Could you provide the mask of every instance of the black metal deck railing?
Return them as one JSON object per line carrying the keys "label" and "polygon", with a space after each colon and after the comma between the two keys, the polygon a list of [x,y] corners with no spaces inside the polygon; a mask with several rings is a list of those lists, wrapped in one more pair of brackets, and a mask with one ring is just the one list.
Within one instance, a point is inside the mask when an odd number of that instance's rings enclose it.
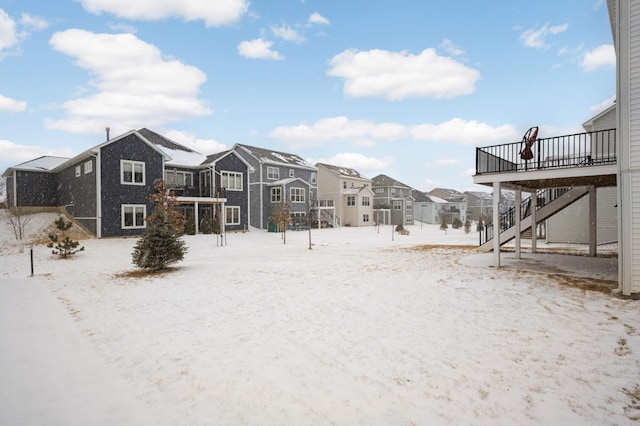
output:
{"label": "black metal deck railing", "polygon": [[[549,203],[555,200],[570,190],[572,188],[553,188],[537,190],[535,196],[537,197],[536,210],[537,211]],[[515,225],[515,207],[511,207],[499,216],[499,232],[501,233]],[[494,238],[494,228],[493,223],[487,223],[479,233],[480,245],[481,246]],[[531,197],[528,197],[520,203],[521,215],[521,220],[531,216],[531,206],[532,202]]]}
{"label": "black metal deck railing", "polygon": [[520,153],[525,146],[523,142],[516,142],[507,144],[476,148],[476,174],[507,173],[546,169],[581,167],[616,163],[616,129],[609,129],[600,131],[537,139],[531,147],[534,157],[529,160],[522,159]]}

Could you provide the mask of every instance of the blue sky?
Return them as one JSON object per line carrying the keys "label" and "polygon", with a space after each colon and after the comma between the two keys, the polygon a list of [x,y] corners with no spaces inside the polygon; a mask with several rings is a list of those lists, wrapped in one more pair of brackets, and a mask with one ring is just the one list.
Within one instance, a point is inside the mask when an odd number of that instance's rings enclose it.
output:
{"label": "blue sky", "polygon": [[381,172],[425,192],[436,187],[474,190],[475,147],[518,141],[530,126],[540,125],[540,138],[582,131],[581,124],[613,103],[615,92],[615,58],[605,0],[569,0],[558,2],[531,0],[464,0],[453,2],[418,0],[273,0],[249,2],[245,0],[0,0],[0,170],[43,155],[70,157],[105,141],[105,128],[110,127],[112,137],[132,129],[149,128],[207,155],[227,149],[238,143],[294,153],[314,163],[319,161],[354,168],[370,178]]}

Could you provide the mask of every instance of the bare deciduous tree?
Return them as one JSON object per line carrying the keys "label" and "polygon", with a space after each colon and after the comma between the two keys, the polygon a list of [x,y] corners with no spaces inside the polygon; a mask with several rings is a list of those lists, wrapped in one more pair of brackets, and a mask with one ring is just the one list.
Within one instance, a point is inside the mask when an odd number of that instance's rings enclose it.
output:
{"label": "bare deciduous tree", "polygon": [[19,254],[24,252],[26,236],[26,231],[31,220],[32,216],[27,212],[27,208],[20,206],[3,209],[3,218],[12,228],[18,247]]}

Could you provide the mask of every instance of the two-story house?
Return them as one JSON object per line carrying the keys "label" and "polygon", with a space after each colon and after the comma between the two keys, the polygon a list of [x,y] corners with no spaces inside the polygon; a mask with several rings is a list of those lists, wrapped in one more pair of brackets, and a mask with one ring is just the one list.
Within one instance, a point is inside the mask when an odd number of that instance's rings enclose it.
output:
{"label": "two-story house", "polygon": [[130,131],[91,148],[72,158],[44,157],[9,168],[3,175],[7,180],[8,205],[42,208],[64,212],[99,238],[104,237],[138,235],[144,232],[146,219],[153,207],[149,200],[157,180],[166,179],[180,204],[179,209],[188,214],[193,214],[197,228],[201,214],[217,205],[223,213],[226,199],[204,191],[199,172],[206,157],[190,148],[183,146],[147,129]]}
{"label": "two-story house", "polygon": [[380,174],[372,179],[372,185],[374,193],[374,214],[376,223],[398,225],[414,225],[414,210],[413,205],[415,200],[412,194],[412,188],[402,183],[383,174]]}
{"label": "two-story house", "polygon": [[318,171],[318,199],[330,201],[335,208],[336,225],[349,226],[367,226],[374,225],[372,181],[353,169],[321,163],[316,163],[316,167]]}
{"label": "two-story house", "polygon": [[262,229],[269,229],[270,218],[278,208],[278,204],[286,203],[291,214],[292,226],[296,227],[309,226],[309,213],[313,204],[317,198],[317,169],[299,156],[267,149],[240,144],[235,144],[232,150],[246,161],[250,166],[252,171],[249,175],[249,225]]}

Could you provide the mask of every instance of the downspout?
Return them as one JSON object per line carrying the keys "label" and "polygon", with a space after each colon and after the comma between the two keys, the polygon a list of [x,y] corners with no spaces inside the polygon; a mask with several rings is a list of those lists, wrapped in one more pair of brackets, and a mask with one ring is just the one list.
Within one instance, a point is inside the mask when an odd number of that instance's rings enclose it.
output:
{"label": "downspout", "polygon": [[101,239],[102,219],[101,191],[101,149],[95,154],[96,164],[96,226],[96,237]]}
{"label": "downspout", "polygon": [[17,170],[14,169],[13,172],[13,206],[16,207],[17,207],[17,197],[18,199],[17,190]]}
{"label": "downspout", "polygon": [[260,204],[259,202],[260,208],[260,229],[264,229],[263,222],[264,224],[263,216],[264,218],[264,208],[263,189],[263,185],[264,185],[262,181],[263,175],[263,165],[261,161],[260,164],[260,176],[259,174],[260,184],[259,186],[260,190]]}

